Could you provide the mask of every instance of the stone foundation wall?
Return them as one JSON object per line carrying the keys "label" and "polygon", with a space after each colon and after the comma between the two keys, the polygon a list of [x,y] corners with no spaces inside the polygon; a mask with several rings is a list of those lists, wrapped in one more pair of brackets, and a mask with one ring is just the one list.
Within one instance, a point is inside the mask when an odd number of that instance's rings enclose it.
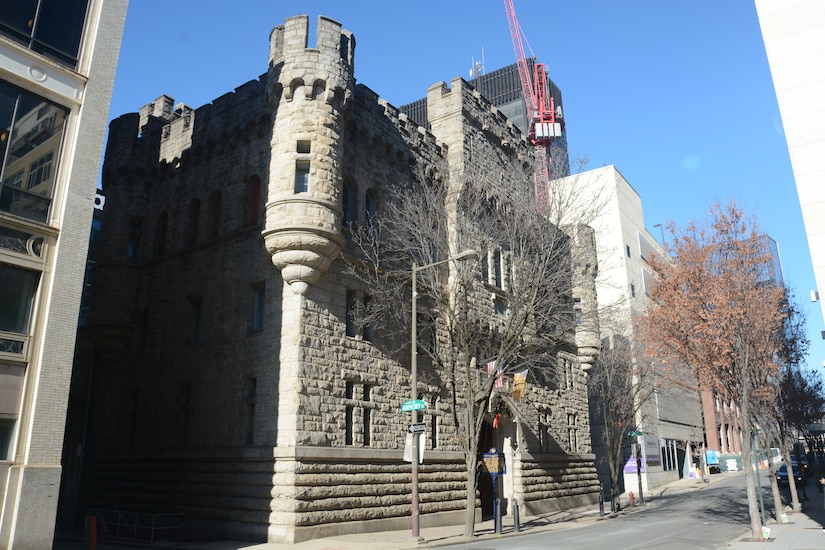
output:
{"label": "stone foundation wall", "polygon": [[520,504],[520,510],[525,514],[536,515],[591,504],[598,501],[598,495],[600,488],[593,455],[586,454],[578,455],[556,454],[521,453],[517,458],[518,464],[515,469],[517,473],[514,481],[516,489],[515,495]]}

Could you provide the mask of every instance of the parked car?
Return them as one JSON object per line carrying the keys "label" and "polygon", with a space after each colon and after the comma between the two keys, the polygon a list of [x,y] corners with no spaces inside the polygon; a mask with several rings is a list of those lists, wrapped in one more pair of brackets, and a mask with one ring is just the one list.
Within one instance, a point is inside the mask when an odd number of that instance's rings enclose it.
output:
{"label": "parked car", "polygon": [[[796,485],[801,486],[806,483],[806,479],[798,464],[794,461],[792,464],[792,469]],[[787,464],[783,464],[776,473],[777,483],[781,485],[787,485],[789,482]]]}

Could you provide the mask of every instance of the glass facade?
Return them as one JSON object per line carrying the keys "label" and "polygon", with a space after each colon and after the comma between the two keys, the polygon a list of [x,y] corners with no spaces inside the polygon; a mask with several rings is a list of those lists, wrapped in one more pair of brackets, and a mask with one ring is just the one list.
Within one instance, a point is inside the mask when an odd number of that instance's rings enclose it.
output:
{"label": "glass facade", "polygon": [[38,222],[46,222],[53,193],[59,151],[68,110],[51,103],[36,95],[18,88],[4,81],[0,81],[0,210]]}
{"label": "glass facade", "polygon": [[64,65],[74,68],[77,64],[78,54],[89,0],[6,0],[0,3],[0,33],[23,45]]}

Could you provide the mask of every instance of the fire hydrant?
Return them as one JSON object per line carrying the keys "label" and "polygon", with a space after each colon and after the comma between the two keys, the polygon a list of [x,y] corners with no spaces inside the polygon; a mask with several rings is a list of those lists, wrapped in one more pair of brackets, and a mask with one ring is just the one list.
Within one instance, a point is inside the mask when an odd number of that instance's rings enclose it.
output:
{"label": "fire hydrant", "polygon": [[633,491],[629,492],[629,503],[630,507],[634,507],[635,505],[635,497]]}

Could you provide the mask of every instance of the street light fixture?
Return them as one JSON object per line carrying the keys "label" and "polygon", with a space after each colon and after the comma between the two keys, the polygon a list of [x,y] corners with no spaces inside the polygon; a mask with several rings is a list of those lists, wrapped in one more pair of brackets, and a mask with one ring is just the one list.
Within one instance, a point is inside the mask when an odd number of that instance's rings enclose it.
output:
{"label": "street light fixture", "polygon": [[661,244],[664,245],[665,243],[665,239],[664,232],[662,224],[654,224],[653,228],[654,227],[658,227],[660,229],[661,235]]}
{"label": "street light fixture", "polygon": [[[454,256],[444,260],[420,266],[413,262],[412,269],[411,351],[411,400],[417,400],[418,395],[417,388],[417,272],[453,261],[462,261],[477,257],[478,253],[474,250],[468,249]],[[420,537],[418,480],[419,460],[419,434],[415,432],[412,436],[411,455],[411,480],[412,490],[411,511],[412,539],[422,543],[424,538]],[[418,410],[412,410],[412,425],[418,422]]]}

